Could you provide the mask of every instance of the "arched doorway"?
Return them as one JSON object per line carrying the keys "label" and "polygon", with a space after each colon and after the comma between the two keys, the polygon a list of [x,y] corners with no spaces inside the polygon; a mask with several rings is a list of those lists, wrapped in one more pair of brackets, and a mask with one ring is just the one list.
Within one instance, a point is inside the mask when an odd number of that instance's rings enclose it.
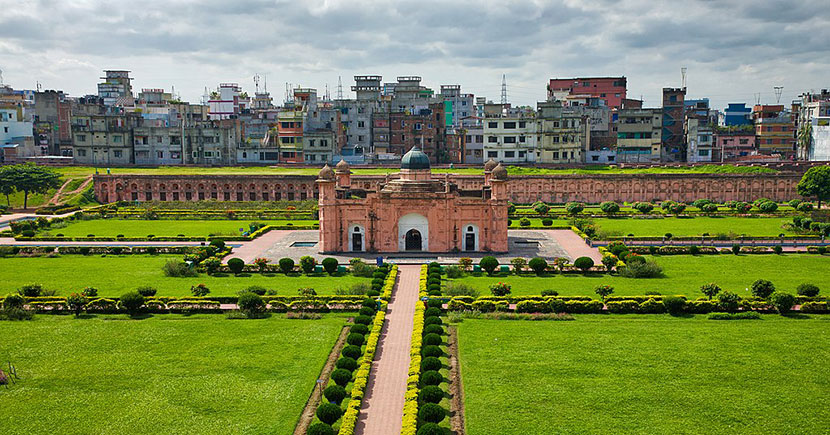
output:
{"label": "arched doorway", "polygon": [[349,227],[348,238],[349,250],[352,252],[361,252],[365,251],[365,231],[362,226],[358,225],[352,225]]}
{"label": "arched doorway", "polygon": [[405,240],[405,251],[422,251],[422,240],[421,233],[415,229],[411,229],[406,233]]}
{"label": "arched doorway", "polygon": [[463,227],[463,241],[462,250],[472,252],[479,251],[479,231],[477,226],[472,224],[468,224]]}
{"label": "arched doorway", "polygon": [[398,223],[398,247],[399,251],[411,251],[415,250],[424,251],[429,251],[429,223],[426,217],[417,213],[410,213],[399,218]]}

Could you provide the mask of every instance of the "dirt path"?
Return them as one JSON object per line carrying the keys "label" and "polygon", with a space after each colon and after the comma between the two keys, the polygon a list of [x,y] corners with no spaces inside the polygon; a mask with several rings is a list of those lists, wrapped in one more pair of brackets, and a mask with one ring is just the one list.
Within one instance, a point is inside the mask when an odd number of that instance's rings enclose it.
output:
{"label": "dirt path", "polygon": [[77,194],[85,190],[92,183],[93,179],[92,175],[88,175],[84,180],[82,184],[77,188],[73,190],[68,192],[64,192],[65,189],[74,179],[71,178],[66,180],[47,203],[47,205],[56,205],[60,203],[63,198],[69,196]]}
{"label": "dirt path", "polygon": [[410,343],[413,327],[415,306],[418,301],[418,290],[420,270],[420,265],[399,265],[400,274],[397,288],[387,309],[386,322],[382,331],[375,362],[371,372],[356,431],[357,435],[390,435],[400,433],[402,422],[404,400],[409,364]]}
{"label": "dirt path", "polygon": [[579,257],[586,256],[592,258],[597,265],[602,261],[602,257],[597,248],[591,247],[586,244],[584,240],[571,230],[547,230],[546,232],[565,250],[572,261]]}

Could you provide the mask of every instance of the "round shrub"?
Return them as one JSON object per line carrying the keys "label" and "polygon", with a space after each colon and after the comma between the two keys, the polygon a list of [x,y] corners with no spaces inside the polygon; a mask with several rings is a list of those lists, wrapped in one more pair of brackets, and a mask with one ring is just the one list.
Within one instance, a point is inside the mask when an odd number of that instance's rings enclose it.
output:
{"label": "round shrub", "polygon": [[491,275],[499,265],[499,261],[495,257],[489,256],[485,256],[479,261],[479,266],[489,274],[487,275]]}
{"label": "round shrub", "polygon": [[531,221],[527,218],[523,218],[521,219],[520,220],[520,226],[527,227],[531,225]]}
{"label": "round shrub", "polygon": [[16,294],[7,294],[3,301],[3,308],[7,310],[16,309],[22,309],[25,303],[23,296]]}
{"label": "round shrub", "polygon": [[339,369],[344,369],[353,372],[357,368],[357,364],[356,360],[348,357],[343,357],[338,359],[335,366]]}
{"label": "round shrub", "polygon": [[441,309],[437,307],[431,307],[426,309],[424,313],[424,317],[427,317],[440,316],[441,312]]}
{"label": "round shrub", "polygon": [[281,258],[278,262],[279,267],[281,272],[287,274],[293,271],[295,264],[292,258]]}
{"label": "round shrub", "polygon": [[435,345],[427,345],[422,347],[422,356],[427,357],[439,357],[443,355],[443,353],[439,346]]}
{"label": "round shrub", "polygon": [[574,266],[583,271],[583,272],[587,272],[591,268],[594,266],[594,260],[589,257],[578,257],[574,262]]}
{"label": "round shrub", "polygon": [[434,403],[426,403],[421,406],[418,413],[419,418],[424,421],[430,423],[438,423],[442,421],[446,416],[446,410],[442,407]]}
{"label": "round shrub", "polygon": [[686,303],[685,299],[675,296],[668,296],[663,299],[663,304],[665,308],[668,313],[675,316],[680,314],[684,311]]}
{"label": "round shrub", "polygon": [[817,296],[820,292],[819,287],[813,284],[809,283],[801,283],[797,288],[797,294],[802,296],[813,297]]}
{"label": "round shrub", "polygon": [[336,433],[332,427],[332,426],[322,422],[318,422],[310,426],[307,432],[307,435],[335,435]]}
{"label": "round shrub", "polygon": [[339,386],[344,387],[350,382],[352,378],[352,374],[350,371],[343,369],[335,369],[330,376],[332,380]]}
{"label": "round shrub", "polygon": [[528,264],[531,269],[538,275],[542,274],[547,269],[548,265],[545,259],[540,257],[535,257],[530,260]]}
{"label": "round shrub", "polygon": [[422,359],[421,367],[422,371],[428,371],[432,370],[437,371],[442,368],[442,364],[438,357],[427,357]]}
{"label": "round shrub", "polygon": [[350,333],[347,338],[347,340],[348,344],[357,346],[361,346],[364,342],[364,335],[362,334],[354,333]]}
{"label": "round shrub", "polygon": [[28,284],[30,285],[25,285],[18,289],[18,293],[23,296],[28,297],[36,297],[40,296],[43,291],[43,287],[39,284]]}
{"label": "round shrub", "polygon": [[346,390],[342,386],[338,385],[329,385],[324,391],[324,395],[329,402],[337,404],[341,402],[347,395]]}
{"label": "round shrub", "polygon": [[358,315],[354,320],[355,324],[359,324],[368,325],[372,322],[372,318],[370,316],[362,315]]}
{"label": "round shrub", "polygon": [[568,214],[575,215],[581,213],[584,209],[584,205],[581,203],[571,202],[566,204],[566,210]]}
{"label": "round shrub", "polygon": [[444,334],[444,330],[442,326],[437,324],[432,324],[430,325],[426,325],[424,328],[424,334],[434,334],[439,335],[439,336]]}
{"label": "round shrub", "polygon": [[136,289],[136,290],[139,294],[145,297],[151,297],[156,295],[157,291],[158,290],[153,287],[149,286],[141,286]]}
{"label": "round shrub", "polygon": [[322,422],[330,425],[336,422],[341,416],[343,411],[340,406],[332,403],[324,403],[317,408],[316,415]]}
{"label": "round shrub", "polygon": [[443,304],[443,303],[441,300],[437,299],[431,299],[427,301],[427,307],[432,307],[441,308]]}
{"label": "round shrub", "polygon": [[435,316],[431,316],[424,319],[424,325],[433,325],[431,324],[441,325],[442,321],[440,317]]}
{"label": "round shrub", "polygon": [[419,393],[419,398],[422,402],[431,403],[438,403],[442,400],[444,396],[444,392],[439,386],[435,385],[430,385],[422,388]]}
{"label": "round shrub", "polygon": [[795,296],[791,294],[779,291],[776,291],[769,296],[769,300],[771,304],[775,307],[779,314],[785,314],[791,310],[795,304],[796,300]]}
{"label": "round shrub", "polygon": [[380,295],[380,292],[376,290],[370,290],[366,292],[366,295],[370,297],[376,297]]}
{"label": "round shrub", "polygon": [[321,263],[324,269],[329,275],[333,275],[337,272],[339,264],[335,258],[328,257],[323,259]]}
{"label": "round shrub", "polygon": [[243,260],[238,258],[232,258],[228,260],[227,264],[232,273],[237,274],[241,273],[243,271],[244,267],[245,264]]}
{"label": "round shrub", "polygon": [[552,226],[553,222],[553,220],[548,218],[546,218],[542,220],[542,225],[545,226]]}
{"label": "round shrub", "polygon": [[377,308],[377,302],[374,300],[370,298],[364,298],[362,302],[361,306],[370,308],[375,309]]}
{"label": "round shrub", "polygon": [[428,334],[424,335],[422,343],[426,346],[437,346],[443,343],[442,337],[437,334],[431,333],[432,334]]}
{"label": "round shrub", "polygon": [[602,211],[607,214],[613,214],[619,212],[620,208],[618,204],[614,202],[610,201],[605,202],[601,203],[600,207],[601,211]]}
{"label": "round shrub", "polygon": [[243,292],[238,298],[237,304],[241,312],[242,312],[249,317],[253,317],[265,311],[265,307],[266,305],[260,295],[250,292]]}
{"label": "round shrub", "polygon": [[428,290],[431,292],[438,292],[439,295],[440,293],[441,288],[440,284],[434,283],[432,284],[428,284]]}
{"label": "round shrub", "polygon": [[431,371],[426,371],[421,374],[420,381],[422,387],[432,385],[438,385],[442,382],[444,378],[439,372],[434,370],[429,370]]}
{"label": "round shrub", "polygon": [[341,355],[345,357],[351,358],[356,360],[362,355],[362,351],[360,346],[350,345],[346,345],[341,351]]}
{"label": "round shrub", "polygon": [[425,423],[417,430],[417,435],[444,435],[445,431],[438,424],[432,423]]}
{"label": "round shrub", "polygon": [[368,331],[368,326],[363,324],[355,324],[350,327],[350,332],[352,333],[356,333],[364,335],[369,332]]}
{"label": "round shrub", "polygon": [[144,296],[143,296],[137,292],[128,292],[120,297],[120,303],[121,307],[125,309],[129,314],[133,315],[139,312],[139,311],[144,304],[145,300]]}
{"label": "round shrub", "polygon": [[360,315],[371,316],[375,314],[375,310],[372,308],[366,307],[362,307],[359,312]]}
{"label": "round shrub", "polygon": [[759,279],[754,282],[751,286],[751,292],[754,296],[762,299],[766,299],[775,291],[775,287],[773,283],[767,280]]}
{"label": "round shrub", "polygon": [[226,245],[224,241],[222,240],[211,240],[209,244],[209,246],[213,247],[217,250],[215,251],[220,251],[224,250]]}

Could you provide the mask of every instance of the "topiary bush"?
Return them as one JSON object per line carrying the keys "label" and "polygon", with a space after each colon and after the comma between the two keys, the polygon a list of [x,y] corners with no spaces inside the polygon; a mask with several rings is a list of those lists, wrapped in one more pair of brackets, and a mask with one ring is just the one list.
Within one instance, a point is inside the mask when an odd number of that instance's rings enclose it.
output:
{"label": "topiary bush", "polygon": [[137,292],[129,292],[124,294],[120,298],[120,306],[128,312],[132,316],[136,315],[144,304],[145,300],[144,296],[143,296]]}
{"label": "topiary bush", "polygon": [[430,325],[426,325],[424,328],[424,334],[434,334],[439,335],[439,336],[444,334],[444,330],[442,326],[437,324],[432,324]]}
{"label": "topiary bush", "polygon": [[542,219],[542,225],[545,226],[552,226],[553,224],[553,220],[549,218],[546,218]]}
{"label": "topiary bush", "polygon": [[584,273],[588,272],[594,265],[594,260],[589,257],[584,256],[577,258],[574,262],[574,266],[579,269]]}
{"label": "topiary bush", "polygon": [[362,334],[354,333],[350,333],[347,338],[347,343],[351,345],[357,346],[361,346],[364,342],[364,335]]}
{"label": "topiary bush", "polygon": [[93,298],[98,296],[98,288],[88,286],[83,289],[81,293],[85,296],[88,297]]}
{"label": "topiary bush", "polygon": [[442,311],[439,307],[430,307],[426,309],[424,313],[424,317],[429,317],[440,316]]}
{"label": "topiary bush", "polygon": [[571,202],[566,204],[566,209],[567,213],[571,215],[575,215],[581,213],[584,209],[584,204],[575,202]]}
{"label": "topiary bush", "polygon": [[431,333],[432,334],[428,334],[424,335],[422,343],[425,346],[437,346],[443,343],[442,337],[437,334]]}
{"label": "topiary bush", "polygon": [[321,263],[324,269],[329,275],[333,275],[337,272],[339,264],[335,258],[328,257],[323,259]]}
{"label": "topiary bush", "polygon": [[342,386],[334,384],[336,385],[331,385],[326,388],[323,393],[327,400],[332,403],[339,404],[347,395],[346,390]]}
{"label": "topiary bush", "polygon": [[317,408],[316,415],[322,422],[330,425],[336,422],[341,416],[343,412],[340,406],[332,403],[323,403]]}
{"label": "topiary bush", "polygon": [[430,423],[440,423],[446,416],[446,410],[442,407],[434,403],[426,403],[421,405],[418,413],[419,418],[424,421]]}
{"label": "topiary bush", "polygon": [[438,371],[432,370],[422,372],[420,379],[420,383],[422,388],[429,385],[438,385],[443,382],[443,376]]}
{"label": "topiary bush", "polygon": [[528,264],[531,269],[538,275],[540,275],[544,273],[548,267],[548,264],[544,258],[539,257],[535,257],[530,260]]}
{"label": "topiary bush", "polygon": [[332,426],[322,422],[317,422],[309,427],[308,432],[307,430],[307,435],[335,435],[336,433],[332,427]]}
{"label": "topiary bush", "polygon": [[356,360],[362,355],[362,351],[360,346],[352,345],[346,345],[341,351],[341,355],[345,357],[351,358]]}
{"label": "topiary bush", "polygon": [[260,295],[250,292],[243,292],[238,298],[237,304],[241,312],[249,318],[255,318],[261,316],[265,311],[266,305]]}
{"label": "topiary bush", "polygon": [[372,320],[372,318],[368,316],[364,315],[358,315],[354,320],[355,325],[356,324],[360,324],[367,325],[371,324]]}
{"label": "topiary bush", "polygon": [[444,392],[440,386],[434,385],[429,385],[424,387],[423,387],[419,393],[419,398],[422,402],[427,403],[439,403],[444,397]]}
{"label": "topiary bush", "polygon": [[681,314],[684,312],[686,304],[686,300],[680,297],[674,296],[667,296],[663,298],[663,305],[666,311],[671,315],[676,316]]}
{"label": "topiary bush", "polygon": [[356,360],[352,358],[347,357],[343,357],[338,359],[335,366],[339,369],[344,369],[352,372],[356,369],[358,365]]}
{"label": "topiary bush", "polygon": [[375,314],[375,310],[372,308],[366,307],[362,307],[359,312],[360,315],[364,315],[371,316]]}
{"label": "topiary bush", "polygon": [[809,283],[801,283],[797,288],[797,294],[802,296],[813,297],[817,296],[820,292],[819,287],[813,284]]}
{"label": "topiary bush", "polygon": [[761,279],[757,279],[751,286],[750,290],[753,295],[754,296],[762,299],[766,299],[775,291],[775,287],[773,283],[767,280]]}
{"label": "topiary bush", "polygon": [[281,258],[278,263],[281,272],[285,273],[283,274],[287,274],[292,273],[295,265],[293,259],[289,258],[285,257],[287,258]]}
{"label": "topiary bush", "polygon": [[18,289],[18,293],[23,296],[28,297],[36,297],[40,296],[43,292],[43,287],[39,284],[28,284],[30,285],[25,285]]}
{"label": "topiary bush", "polygon": [[443,352],[438,345],[426,345],[422,347],[422,356],[427,357],[439,357],[443,355]]}
{"label": "topiary bush", "polygon": [[443,435],[446,433],[443,428],[441,428],[438,424],[432,423],[424,423],[417,431],[416,435]]}
{"label": "topiary bush", "polygon": [[343,369],[335,369],[330,376],[333,382],[339,386],[344,387],[350,382],[352,378],[352,374],[350,371]]}
{"label": "topiary bush", "polygon": [[152,297],[156,295],[157,291],[157,289],[151,286],[141,286],[136,289],[136,290],[139,294],[145,297]]}
{"label": "topiary bush", "polygon": [[607,214],[611,215],[616,213],[619,212],[620,208],[618,204],[612,201],[607,201],[600,204],[600,210]]}
{"label": "topiary bush", "polygon": [[438,371],[442,368],[442,364],[439,358],[435,357],[427,357],[422,359],[421,366],[422,371]]}
{"label": "topiary bush", "polygon": [[771,305],[776,308],[779,314],[786,314],[792,309],[796,302],[795,296],[791,294],[779,291],[776,291],[769,296],[769,300]]}
{"label": "topiary bush", "polygon": [[484,256],[480,261],[479,265],[488,275],[492,275],[492,274],[499,265],[499,261],[495,257],[489,256]]}
{"label": "topiary bush", "polygon": [[728,291],[722,291],[717,297],[720,308],[728,312],[733,312],[737,311],[739,304],[740,300],[740,296],[732,292]]}
{"label": "topiary bush", "polygon": [[302,256],[299,261],[300,267],[304,273],[309,274],[313,273],[315,269],[316,264],[316,258],[309,256]]}
{"label": "topiary bush", "polygon": [[424,319],[424,325],[430,325],[434,324],[441,325],[442,321],[440,317],[436,316],[432,316]]}
{"label": "topiary bush", "polygon": [[240,274],[244,269],[245,264],[243,260],[238,258],[232,258],[228,260],[227,264],[232,273],[236,274]]}
{"label": "topiary bush", "polygon": [[350,328],[350,332],[364,335],[369,332],[368,331],[368,326],[363,324],[353,324]]}

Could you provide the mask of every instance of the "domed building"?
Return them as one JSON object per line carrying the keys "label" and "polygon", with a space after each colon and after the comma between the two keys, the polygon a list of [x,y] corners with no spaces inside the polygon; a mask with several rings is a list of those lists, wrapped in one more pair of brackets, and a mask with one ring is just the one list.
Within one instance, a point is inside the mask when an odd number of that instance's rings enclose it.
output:
{"label": "domed building", "polygon": [[324,253],[365,252],[369,253],[430,252],[434,253],[487,252],[501,253],[508,251],[507,224],[507,171],[499,164],[489,161],[485,167],[483,188],[476,190],[462,190],[445,175],[433,177],[428,156],[415,146],[402,157],[400,173],[391,175],[373,191],[350,188],[350,167],[342,161],[336,165],[334,171],[328,165],[322,169],[316,182],[319,190],[320,250]]}

